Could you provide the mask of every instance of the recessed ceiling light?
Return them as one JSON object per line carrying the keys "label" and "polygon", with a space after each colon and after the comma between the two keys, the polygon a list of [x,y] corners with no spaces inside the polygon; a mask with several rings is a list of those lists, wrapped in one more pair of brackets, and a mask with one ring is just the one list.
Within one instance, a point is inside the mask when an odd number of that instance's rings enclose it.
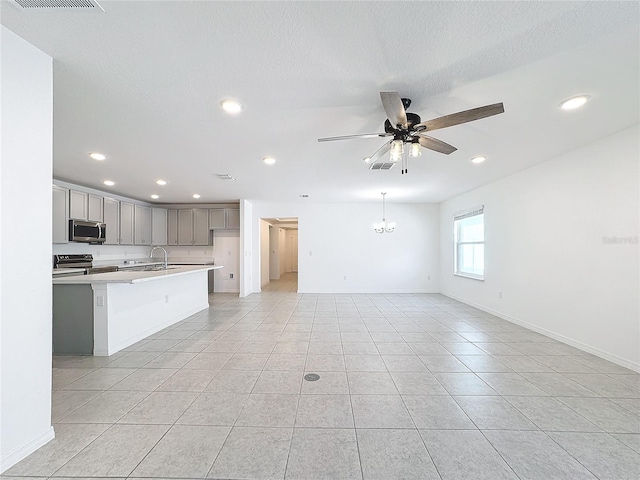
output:
{"label": "recessed ceiling light", "polygon": [[264,163],[268,165],[272,165],[276,163],[276,159],[272,157],[264,157],[263,160]]}
{"label": "recessed ceiling light", "polygon": [[487,158],[486,156],[476,156],[472,158],[471,157],[471,162],[475,164],[479,164],[484,162]]}
{"label": "recessed ceiling light", "polygon": [[575,96],[565,100],[560,104],[560,108],[564,110],[571,110],[576,109],[584,105],[588,101],[589,101],[591,97],[587,95],[578,95],[580,96]]}
{"label": "recessed ceiling light", "polygon": [[159,197],[160,196],[156,194],[152,194],[150,197],[153,199],[158,199]]}
{"label": "recessed ceiling light", "polygon": [[372,157],[365,157],[363,160],[366,164],[370,163],[372,159],[370,158]]}
{"label": "recessed ceiling light", "polygon": [[167,184],[167,182],[165,180],[159,179],[157,181],[156,179],[156,184],[163,186]]}
{"label": "recessed ceiling light", "polygon": [[105,160],[107,158],[106,155],[100,153],[94,152],[93,153],[89,153],[89,155],[92,159],[96,160],[101,161]]}
{"label": "recessed ceiling light", "polygon": [[191,196],[195,199],[197,199],[201,197],[199,194],[194,194]]}
{"label": "recessed ceiling light", "polygon": [[110,180],[106,180],[102,182],[104,183],[103,184],[107,186],[114,186],[115,184],[116,183]]}
{"label": "recessed ceiling light", "polygon": [[230,99],[225,99],[220,102],[221,108],[227,112],[232,114],[236,114],[243,110],[243,105],[236,100]]}

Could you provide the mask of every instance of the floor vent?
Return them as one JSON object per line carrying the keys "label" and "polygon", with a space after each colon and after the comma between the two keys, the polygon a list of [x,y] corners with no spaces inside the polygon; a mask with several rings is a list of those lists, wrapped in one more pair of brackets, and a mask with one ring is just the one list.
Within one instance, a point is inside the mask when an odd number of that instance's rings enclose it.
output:
{"label": "floor vent", "polygon": [[63,9],[68,10],[91,9],[98,9],[104,11],[104,8],[95,0],[11,0],[9,1],[22,10],[32,11],[36,10],[40,11],[45,10],[58,10]]}
{"label": "floor vent", "polygon": [[392,169],[395,164],[395,162],[379,162],[371,164],[370,169],[371,170],[388,170]]}

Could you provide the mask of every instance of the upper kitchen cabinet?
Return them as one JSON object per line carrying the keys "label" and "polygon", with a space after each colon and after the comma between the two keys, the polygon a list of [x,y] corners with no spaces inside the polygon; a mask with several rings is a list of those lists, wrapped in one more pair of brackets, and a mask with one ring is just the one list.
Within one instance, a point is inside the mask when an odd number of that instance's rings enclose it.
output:
{"label": "upper kitchen cabinet", "polygon": [[200,246],[209,245],[209,213],[208,209],[180,209],[178,212],[178,245],[185,245],[183,246],[195,245]]}
{"label": "upper kitchen cabinet", "polygon": [[153,245],[168,245],[168,230],[167,225],[168,213],[167,209],[159,208],[152,208],[152,226],[151,241]]}
{"label": "upper kitchen cabinet", "polygon": [[190,209],[179,209],[178,212],[178,245],[194,245],[193,228],[193,211]]}
{"label": "upper kitchen cabinet", "polygon": [[209,225],[210,229],[226,229],[226,217],[224,208],[215,208],[213,209],[209,209]]}
{"label": "upper kitchen cabinet", "polygon": [[134,241],[134,206],[132,203],[124,202],[120,202],[120,236],[119,243],[125,245],[133,245]]}
{"label": "upper kitchen cabinet", "polygon": [[99,222],[103,222],[103,197],[98,195],[88,193],[74,190],[70,190],[69,211],[69,218],[79,220]]}
{"label": "upper kitchen cabinet", "polygon": [[88,215],[87,217],[88,221],[103,222],[103,202],[104,200],[102,196],[92,194],[88,194]]}
{"label": "upper kitchen cabinet", "polygon": [[208,209],[194,209],[194,244],[199,246],[204,245],[209,245],[209,213]]}
{"label": "upper kitchen cabinet", "polygon": [[89,194],[85,192],[70,190],[69,213],[69,218],[79,220],[88,221],[88,198]]}
{"label": "upper kitchen cabinet", "polygon": [[218,208],[209,209],[209,228],[213,230],[224,229],[240,229],[239,213],[239,209]]}
{"label": "upper kitchen cabinet", "polygon": [[174,209],[168,209],[167,212],[167,245],[178,245],[178,210]]}
{"label": "upper kitchen cabinet", "polygon": [[106,236],[104,244],[107,245],[118,245],[120,237],[119,235],[120,227],[120,201],[111,198],[105,197],[103,202],[104,206],[104,222],[106,226]]}
{"label": "upper kitchen cabinet", "polygon": [[226,223],[227,221],[226,228],[229,229],[240,229],[240,209],[226,209]]}
{"label": "upper kitchen cabinet", "polygon": [[134,210],[134,245],[151,245],[152,227],[152,211],[150,207],[135,205]]}
{"label": "upper kitchen cabinet", "polygon": [[54,244],[59,243],[68,243],[69,195],[69,190],[65,188],[54,185],[52,193],[53,207],[52,239]]}

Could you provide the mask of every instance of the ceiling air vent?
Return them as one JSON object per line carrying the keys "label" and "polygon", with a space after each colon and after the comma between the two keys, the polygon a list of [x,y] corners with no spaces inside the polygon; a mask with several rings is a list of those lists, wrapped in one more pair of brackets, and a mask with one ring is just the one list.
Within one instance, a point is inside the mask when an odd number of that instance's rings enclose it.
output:
{"label": "ceiling air vent", "polygon": [[32,11],[35,10],[58,10],[60,9],[71,10],[98,9],[104,11],[104,8],[95,0],[10,0],[10,3],[12,3],[22,10]]}
{"label": "ceiling air vent", "polygon": [[370,169],[371,170],[388,170],[392,169],[395,164],[395,162],[379,162],[371,164]]}
{"label": "ceiling air vent", "polygon": [[219,179],[224,180],[236,180],[236,178],[229,174],[216,174]]}

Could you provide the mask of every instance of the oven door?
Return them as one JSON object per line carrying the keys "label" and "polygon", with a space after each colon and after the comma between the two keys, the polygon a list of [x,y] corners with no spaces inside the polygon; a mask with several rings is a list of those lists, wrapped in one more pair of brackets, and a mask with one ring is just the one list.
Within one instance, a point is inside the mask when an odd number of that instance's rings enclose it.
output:
{"label": "oven door", "polygon": [[104,223],[96,222],[90,222],[74,220],[69,220],[69,237],[71,241],[90,243],[104,243],[106,236],[106,226]]}

